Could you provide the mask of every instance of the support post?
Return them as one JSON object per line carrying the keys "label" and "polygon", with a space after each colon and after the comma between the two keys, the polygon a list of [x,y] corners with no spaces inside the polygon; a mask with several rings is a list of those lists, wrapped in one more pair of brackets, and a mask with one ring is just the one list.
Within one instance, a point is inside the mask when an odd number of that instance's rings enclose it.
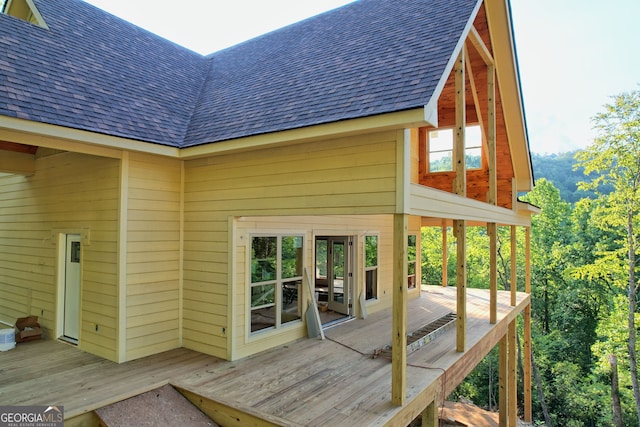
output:
{"label": "support post", "polygon": [[524,329],[523,348],[524,362],[523,373],[524,417],[524,421],[527,423],[532,423],[532,359],[531,322],[531,306],[529,303],[524,310]]}
{"label": "support post", "polygon": [[511,258],[510,262],[511,270],[511,306],[516,306],[517,278],[517,228],[514,224],[511,227]]}
{"label": "support post", "polygon": [[517,352],[516,335],[517,331],[516,326],[516,320],[514,319],[508,326],[508,407],[508,423],[509,427],[516,427],[517,413]]}
{"label": "support post", "polygon": [[[524,421],[528,423],[532,423],[532,353],[531,326],[531,304],[529,303],[524,310],[524,333],[523,342],[524,364],[524,376],[523,380],[524,394]],[[531,227],[526,227],[525,232],[525,292],[530,294],[531,290]]]}
{"label": "support post", "polygon": [[422,414],[422,427],[439,427],[438,406],[435,399],[426,407]]}
{"label": "support post", "polygon": [[466,196],[466,179],[465,130],[466,126],[465,73],[465,47],[463,46],[455,64],[455,88],[456,92],[455,101],[455,127],[454,150],[454,164],[455,176],[454,191],[456,195]]}
{"label": "support post", "polygon": [[443,219],[441,229],[442,227],[442,286],[447,288],[448,282],[448,253],[447,230],[447,223],[445,219]]}
{"label": "support post", "polygon": [[464,352],[466,349],[466,288],[467,284],[466,265],[466,221],[462,220],[454,220],[454,228],[456,237],[457,257],[456,282],[456,293],[457,297],[456,310],[457,314],[456,321],[456,348],[458,352]]}
{"label": "support post", "polygon": [[494,325],[497,321],[497,287],[498,283],[497,268],[497,223],[487,223],[487,230],[490,241],[489,249],[490,253],[490,323]]}
{"label": "support post", "polygon": [[402,406],[406,401],[407,331],[407,288],[408,266],[407,245],[408,223],[408,215],[402,214],[394,214],[393,243],[393,301],[392,326],[392,405]]}
{"label": "support post", "polygon": [[495,68],[493,64],[487,65],[488,104],[487,125],[487,139],[488,151],[487,155],[488,161],[489,184],[488,203],[493,205],[497,205],[497,167],[496,144],[495,91]]}
{"label": "support post", "polygon": [[508,427],[508,357],[508,339],[507,334],[500,339],[499,346],[499,394],[498,398],[499,412],[499,427]]}

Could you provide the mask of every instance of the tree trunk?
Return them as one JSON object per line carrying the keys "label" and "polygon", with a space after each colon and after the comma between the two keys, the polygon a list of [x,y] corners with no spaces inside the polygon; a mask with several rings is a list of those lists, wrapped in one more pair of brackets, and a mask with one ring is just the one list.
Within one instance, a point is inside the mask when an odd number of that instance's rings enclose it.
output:
{"label": "tree trunk", "polygon": [[637,292],[635,280],[635,244],[633,232],[633,212],[630,208],[627,215],[627,236],[629,249],[628,254],[628,322],[629,338],[628,342],[629,362],[630,371],[638,421],[638,425],[640,425],[640,389],[638,381],[638,373],[636,349],[636,329],[635,324],[636,294]]}
{"label": "tree trunk", "polygon": [[611,370],[611,396],[612,400],[613,420],[615,427],[623,427],[622,416],[622,412],[620,398],[618,376],[618,370],[617,359],[615,355],[611,354],[609,356],[609,362]]}
{"label": "tree trunk", "polygon": [[550,416],[546,403],[544,395],[544,389],[543,391],[541,380],[538,371],[537,366],[535,362],[533,354],[531,356],[532,368],[534,379],[538,393],[542,411],[544,416],[545,420],[546,427],[553,427],[553,423]]}

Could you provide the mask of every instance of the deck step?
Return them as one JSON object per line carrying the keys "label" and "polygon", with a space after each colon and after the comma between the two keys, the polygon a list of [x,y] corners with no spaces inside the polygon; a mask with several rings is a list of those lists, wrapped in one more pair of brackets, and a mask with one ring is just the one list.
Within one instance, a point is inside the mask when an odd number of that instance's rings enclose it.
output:
{"label": "deck step", "polygon": [[[407,335],[407,354],[414,352],[444,333],[455,327],[456,314],[451,312],[412,332]],[[380,355],[384,357],[391,358],[392,348],[391,346],[386,346],[381,349],[374,352],[376,356]]]}

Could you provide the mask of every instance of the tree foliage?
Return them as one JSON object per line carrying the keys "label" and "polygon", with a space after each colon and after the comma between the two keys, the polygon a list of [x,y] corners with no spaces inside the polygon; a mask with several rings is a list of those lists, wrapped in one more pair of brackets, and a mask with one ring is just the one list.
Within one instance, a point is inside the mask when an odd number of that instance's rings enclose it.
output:
{"label": "tree foliage", "polygon": [[[535,189],[521,199],[541,208],[541,213],[533,217],[531,232],[533,350],[545,400],[553,424],[559,426],[602,426],[616,423],[628,426],[640,424],[640,395],[636,354],[638,350],[636,335],[639,321],[637,272],[638,232],[640,228],[640,90],[616,95],[592,121],[599,136],[583,151],[558,155],[532,156],[537,179]],[[463,396],[488,409],[495,409],[497,398],[497,359],[494,351],[487,357],[455,392],[454,397]],[[488,240],[481,226],[468,231],[468,265],[469,277],[469,287],[486,287]],[[423,283],[439,284],[441,275],[441,229],[423,231]],[[498,265],[504,288],[510,274],[509,227],[499,227],[500,260]],[[450,254],[448,268],[450,284],[455,281],[455,240],[449,235]],[[617,363],[619,389],[617,395],[612,388],[612,355]],[[538,395],[534,393],[534,418],[542,423],[543,417]],[[619,394],[621,420],[614,420],[613,409]],[[518,244],[522,245],[522,236],[518,235]]]}

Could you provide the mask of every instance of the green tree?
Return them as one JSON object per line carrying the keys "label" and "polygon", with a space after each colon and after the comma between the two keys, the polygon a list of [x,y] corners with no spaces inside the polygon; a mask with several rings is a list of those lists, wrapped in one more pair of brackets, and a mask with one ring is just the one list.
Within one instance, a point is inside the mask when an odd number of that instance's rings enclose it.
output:
{"label": "green tree", "polygon": [[636,278],[637,252],[640,202],[640,90],[615,95],[612,102],[604,106],[604,111],[593,118],[594,127],[598,135],[592,145],[577,154],[578,166],[583,167],[587,175],[594,173],[598,176],[589,182],[580,183],[580,188],[597,191],[604,185],[613,186],[613,191],[607,195],[600,193],[600,197],[603,201],[594,212],[595,225],[602,230],[609,231],[617,236],[616,243],[613,247],[600,251],[596,260],[590,267],[594,270],[599,269],[602,275],[610,275],[615,285],[626,290],[627,297],[627,319],[628,335],[627,344],[629,368],[638,423],[640,425],[640,387],[638,380],[635,313],[638,294],[638,286]]}

